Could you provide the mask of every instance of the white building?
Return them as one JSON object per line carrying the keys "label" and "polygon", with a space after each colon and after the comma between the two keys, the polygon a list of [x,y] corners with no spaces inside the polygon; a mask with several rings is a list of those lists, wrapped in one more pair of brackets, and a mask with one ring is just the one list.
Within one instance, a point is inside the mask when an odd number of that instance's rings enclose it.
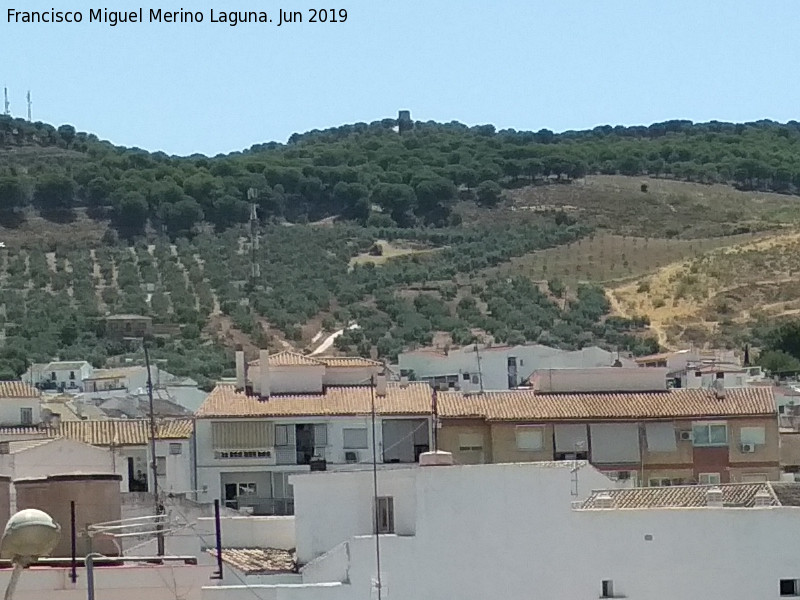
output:
{"label": "white building", "polygon": [[62,391],[68,390],[83,391],[83,381],[91,376],[94,370],[91,364],[86,361],[53,361],[49,363],[37,363],[30,365],[22,377],[22,381],[43,389],[56,389]]}
{"label": "white building", "polygon": [[385,377],[376,376],[376,387],[367,384],[380,367],[379,363],[358,358],[317,359],[287,352],[269,356],[268,370],[261,369],[266,353],[245,375],[243,354],[237,357],[238,383],[220,384],[212,392],[198,411],[196,424],[198,501],[204,503],[219,499],[230,508],[252,510],[254,514],[293,514],[293,497],[288,475],[309,470],[313,466],[330,470],[361,468],[373,461],[372,400],[376,406],[375,451],[378,461],[389,467],[416,462],[420,454],[429,450],[431,435],[430,425],[431,391],[427,383],[386,384]]}
{"label": "white building", "polygon": [[[800,485],[783,483],[760,483],[594,491],[608,486],[610,482],[586,463],[530,463],[462,466],[437,466],[379,472],[377,502],[381,565],[380,582],[384,598],[484,600],[488,598],[621,598],[648,600],[701,598],[728,600],[800,596],[800,565],[792,553],[774,550],[792,547],[800,532]],[[248,587],[226,584],[204,587],[203,599],[237,600],[247,598],[370,600],[376,597],[377,582],[373,474],[340,472],[298,475],[291,478],[295,488],[297,557],[303,584],[267,583]]]}
{"label": "white building", "polygon": [[[151,431],[149,420],[144,419],[62,421],[54,431],[58,435],[110,450],[116,462],[116,471],[124,474],[124,491],[137,492],[151,491],[149,483],[152,479],[152,462],[150,444]],[[164,419],[157,422],[156,457],[159,491],[177,493],[191,493],[194,489],[194,419]]]}
{"label": "white building", "polygon": [[575,351],[566,351],[537,344],[514,346],[470,346],[445,352],[434,350],[419,350],[401,353],[398,358],[399,370],[404,374],[413,373],[415,379],[432,383],[439,388],[459,389],[466,392],[485,390],[503,390],[516,387],[526,380],[534,371],[545,369],[612,367],[617,360],[623,366],[637,366],[634,361],[597,347],[589,347]]}
{"label": "white building", "polygon": [[0,381],[0,426],[6,427],[27,426],[38,425],[41,421],[40,399],[41,395],[38,389],[26,383],[15,381]]}
{"label": "white building", "polygon": [[23,441],[12,441],[0,442],[0,473],[9,476],[13,479],[22,479],[39,478],[54,475],[85,473],[116,473],[122,475],[121,490],[127,489],[127,471],[118,463],[110,450],[101,448],[66,438],[49,438]]}

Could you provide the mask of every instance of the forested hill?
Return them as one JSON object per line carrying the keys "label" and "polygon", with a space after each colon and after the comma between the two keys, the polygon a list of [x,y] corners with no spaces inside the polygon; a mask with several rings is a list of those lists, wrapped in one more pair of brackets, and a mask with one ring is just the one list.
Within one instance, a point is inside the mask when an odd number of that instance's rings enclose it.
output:
{"label": "forested hill", "polygon": [[592,173],[633,175],[646,174],[707,183],[731,183],[742,189],[796,193],[800,188],[800,123],[763,121],[741,124],[714,122],[700,124],[679,120],[638,127],[603,126],[584,131],[552,132],[497,131],[490,125],[470,127],[457,123],[416,122],[400,135],[395,118],[293,135],[286,143],[261,144],[244,151],[210,158],[202,156],[174,157],[133,148],[120,148],[66,125],[58,127],[0,116],[0,204],[5,216],[32,203],[45,216],[61,217],[76,207],[87,207],[89,216],[110,220],[126,236],[143,232],[148,223],[174,236],[186,235],[198,222],[211,222],[219,231],[248,219],[247,189],[257,189],[261,219],[303,222],[334,216],[364,225],[385,227],[456,226],[461,218],[452,210],[459,200],[475,200],[489,207],[499,201],[501,189],[545,181],[566,181]]}

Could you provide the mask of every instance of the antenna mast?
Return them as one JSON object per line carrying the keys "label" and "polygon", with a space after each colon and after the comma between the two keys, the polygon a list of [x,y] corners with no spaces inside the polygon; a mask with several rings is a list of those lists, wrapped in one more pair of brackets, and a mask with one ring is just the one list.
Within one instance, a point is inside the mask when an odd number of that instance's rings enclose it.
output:
{"label": "antenna mast", "polygon": [[6,116],[10,116],[10,103],[8,97],[8,88],[4,86],[4,115]]}
{"label": "antenna mast", "polygon": [[249,222],[250,234],[251,258],[251,289],[255,290],[256,286],[256,282],[260,279],[260,266],[257,260],[257,252],[259,249],[259,226],[256,201],[259,194],[257,189],[253,188],[249,188],[247,192],[247,197],[250,204],[250,218]]}
{"label": "antenna mast", "polygon": [[27,95],[27,120],[32,123],[32,107],[31,94],[30,90],[28,90]]}

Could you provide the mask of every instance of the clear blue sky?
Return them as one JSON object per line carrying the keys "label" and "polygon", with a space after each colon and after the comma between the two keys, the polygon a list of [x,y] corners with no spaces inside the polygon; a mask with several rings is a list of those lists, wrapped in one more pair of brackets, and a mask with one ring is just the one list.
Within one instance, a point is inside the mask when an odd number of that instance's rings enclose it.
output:
{"label": "clear blue sky", "polygon": [[[735,121],[800,119],[799,37],[800,3],[726,0],[722,2],[675,1],[503,0],[335,0],[317,1],[218,0],[217,4],[187,0],[183,8],[206,11],[206,24],[145,24],[110,26],[87,22],[89,8],[103,5],[82,0],[3,0],[0,4],[0,84],[10,88],[13,115],[25,116],[25,90],[32,89],[35,119],[57,124],[69,123],[118,144],[177,154],[228,152],[271,140],[284,141],[294,132],[395,116],[399,108],[411,109],[413,119],[495,124],[498,128],[567,130],[589,128],[601,124],[648,124],[674,118]],[[208,23],[208,8],[230,10],[305,9],[324,6],[348,9],[349,18],[345,24],[260,25],[246,24],[235,27]],[[83,24],[7,24],[6,9],[14,6],[28,10],[82,10]],[[180,4],[124,0],[108,4],[118,10],[144,8],[180,9]]]}

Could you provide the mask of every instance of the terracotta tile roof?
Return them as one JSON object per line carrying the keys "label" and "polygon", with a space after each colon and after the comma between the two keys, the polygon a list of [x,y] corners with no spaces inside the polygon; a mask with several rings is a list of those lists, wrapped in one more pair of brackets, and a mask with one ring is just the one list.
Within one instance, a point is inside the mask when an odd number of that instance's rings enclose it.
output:
{"label": "terracotta tile roof", "polygon": [[[268,400],[261,401],[258,397],[249,397],[242,391],[237,391],[233,384],[219,384],[206,399],[195,415],[199,418],[271,416],[275,417],[292,416],[332,416],[363,415],[371,413],[372,386],[328,386],[322,394],[284,394],[270,396]],[[385,415],[416,415],[429,414],[431,409],[431,389],[428,384],[420,382],[411,382],[404,388],[395,383],[387,384],[387,396],[375,396],[376,412]]]}
{"label": "terracotta tile roof", "polygon": [[800,506],[800,483],[792,482],[770,482],[769,485],[774,495],[782,506]]}
{"label": "terracotta tile roof", "polygon": [[509,421],[527,420],[535,421],[593,420],[681,418],[768,415],[777,413],[771,388],[737,388],[726,390],[725,399],[717,399],[711,391],[700,389],[675,389],[658,392],[544,394],[529,390],[513,390],[465,396],[459,392],[443,392],[439,394],[439,413],[443,417],[485,416],[486,420]]}
{"label": "terracotta tile roof", "polygon": [[[283,351],[269,356],[269,367],[298,366],[320,366],[324,364],[318,360],[308,356],[290,351]],[[260,363],[259,358],[248,363],[251,366],[258,366]]]}
{"label": "terracotta tile roof", "polygon": [[383,363],[373,360],[360,357],[316,357],[319,362],[321,362],[330,368],[343,367],[383,367]]}
{"label": "terracotta tile roof", "polygon": [[[287,573],[296,572],[296,554],[292,551],[270,548],[222,548],[222,561],[245,574]],[[216,549],[207,549],[208,553],[215,557],[217,556]]]}
{"label": "terracotta tile roof", "polygon": [[[766,415],[776,414],[771,388],[739,388],[727,390],[725,399],[717,399],[709,390],[690,390],[684,389],[654,392],[559,394],[543,394],[530,390],[515,390],[469,394],[454,391],[438,392],[438,412],[441,418],[483,418],[494,421],[552,421],[689,418]],[[308,416],[369,414],[371,386],[330,386],[321,394],[274,395],[265,401],[237,392],[233,384],[218,384],[197,412],[197,417]],[[404,388],[396,383],[387,384],[387,397],[376,397],[376,411],[381,414],[403,414],[426,415],[431,413],[431,388],[426,382],[411,382]]]}
{"label": "terracotta tile roof", "polygon": [[736,483],[717,485],[690,485],[659,487],[596,490],[582,503],[581,508],[588,509],[597,508],[597,497],[602,494],[607,494],[612,498],[615,508],[624,509],[659,508],[685,508],[706,506],[706,493],[709,489],[717,487],[723,491],[723,506],[736,507],[753,507],[755,495],[762,490],[766,490],[772,498],[772,505],[778,505],[779,502],[768,483]]}
{"label": "terracotta tile roof", "polygon": [[0,398],[39,398],[41,394],[38,389],[28,384],[21,381],[0,381]]}
{"label": "terracotta tile roof", "polygon": [[[134,445],[143,445],[149,443],[150,429],[150,422],[146,419],[127,419],[123,420],[104,420],[62,421],[57,429],[57,434],[61,436],[98,446],[109,446],[113,444],[121,446]],[[191,419],[171,419],[157,423],[158,439],[187,439],[191,437],[193,430],[193,423]]]}
{"label": "terracotta tile roof", "polygon": [[71,370],[79,370],[85,366],[92,366],[86,361],[52,361],[45,366],[43,370],[46,371]]}

